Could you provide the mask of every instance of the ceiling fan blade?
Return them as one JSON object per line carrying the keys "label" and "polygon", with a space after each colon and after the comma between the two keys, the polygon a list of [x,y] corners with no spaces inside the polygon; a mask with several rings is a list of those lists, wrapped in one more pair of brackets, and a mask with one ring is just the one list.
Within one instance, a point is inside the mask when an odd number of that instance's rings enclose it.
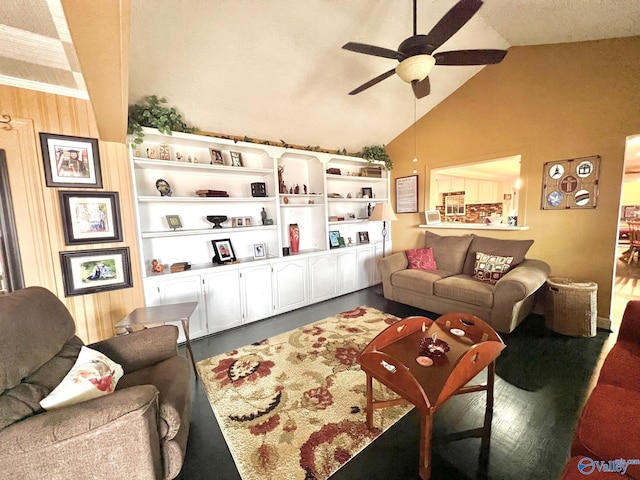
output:
{"label": "ceiling fan blade", "polygon": [[419,82],[413,82],[412,85],[413,91],[417,99],[419,99],[429,95],[430,91],[430,81],[428,76]]}
{"label": "ceiling fan blade", "polygon": [[342,47],[343,49],[359,53],[398,60],[402,56],[399,52],[385,48],[370,45],[361,43],[349,42]]}
{"label": "ceiling fan blade", "polygon": [[440,52],[433,55],[436,61],[436,65],[480,65],[495,64],[501,62],[508,51],[503,50],[487,49],[482,50],[464,50]]}
{"label": "ceiling fan blade", "polygon": [[430,49],[429,54],[434,51],[446,42],[450,38],[475,15],[483,4],[483,0],[460,0],[456,5],[449,10],[431,30],[426,36],[427,43]]}
{"label": "ceiling fan blade", "polygon": [[395,74],[395,68],[394,68],[376,77],[350,92],[349,91],[349,95],[354,95],[359,93],[365,90],[387,78]]}

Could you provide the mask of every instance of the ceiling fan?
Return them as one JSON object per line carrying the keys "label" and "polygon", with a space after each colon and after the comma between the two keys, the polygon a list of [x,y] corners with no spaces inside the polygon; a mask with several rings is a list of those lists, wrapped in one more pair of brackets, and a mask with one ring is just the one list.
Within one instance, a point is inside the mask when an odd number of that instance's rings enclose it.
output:
{"label": "ceiling fan", "polygon": [[428,34],[417,34],[417,0],[413,0],[413,36],[406,39],[399,45],[397,51],[372,45],[350,42],[346,44],[341,48],[354,52],[386,58],[394,59],[400,62],[398,66],[376,77],[348,93],[354,96],[396,73],[404,82],[411,83],[416,98],[421,98],[430,94],[430,87],[429,74],[434,65],[461,66],[494,64],[499,63],[507,53],[505,50],[486,49],[476,50],[462,50],[433,53],[449,39],[473,17],[483,4],[483,0],[461,0],[449,10],[431,30]]}

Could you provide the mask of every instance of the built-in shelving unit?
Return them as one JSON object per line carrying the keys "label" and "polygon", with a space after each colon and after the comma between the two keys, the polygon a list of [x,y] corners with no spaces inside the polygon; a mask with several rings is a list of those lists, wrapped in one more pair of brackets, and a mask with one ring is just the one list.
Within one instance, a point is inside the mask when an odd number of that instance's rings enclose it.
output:
{"label": "built-in shelving unit", "polygon": [[[197,301],[199,306],[191,320],[191,332],[194,338],[293,309],[380,282],[374,262],[381,256],[381,222],[369,222],[366,213],[375,203],[389,201],[389,173],[382,169],[380,178],[359,176],[362,168],[372,166],[359,158],[180,133],[167,136],[153,129],[145,129],[144,143],[132,151],[131,163],[134,173],[134,190],[146,305],[192,301]],[[218,265],[211,264],[213,253],[211,240],[227,240],[231,242],[238,263]],[[150,270],[153,258],[165,265],[188,261],[193,268],[180,273],[155,273]],[[289,224],[297,224],[300,231],[300,251],[286,256],[282,249],[289,246]],[[351,238],[354,246],[330,249],[328,233],[337,229],[346,242]],[[200,190],[223,190],[229,197],[201,197],[195,193]],[[173,193],[163,197],[155,187],[158,179],[168,182]],[[183,228],[170,229],[166,215],[179,215]],[[216,230],[206,218],[212,215],[229,217]],[[161,144],[167,145],[171,159],[146,158],[159,153]],[[264,184],[266,196],[253,196],[252,184]],[[255,244],[264,244],[266,252],[261,258],[254,258]],[[359,232],[366,232],[371,243],[358,244]],[[234,226],[233,218],[242,218],[249,226]],[[232,154],[240,154],[241,165],[233,165]],[[223,164],[213,164],[214,150],[222,160]],[[340,175],[327,173],[328,168],[340,170]],[[342,198],[329,198],[332,194],[340,194]],[[269,220],[263,225],[263,211]]]}

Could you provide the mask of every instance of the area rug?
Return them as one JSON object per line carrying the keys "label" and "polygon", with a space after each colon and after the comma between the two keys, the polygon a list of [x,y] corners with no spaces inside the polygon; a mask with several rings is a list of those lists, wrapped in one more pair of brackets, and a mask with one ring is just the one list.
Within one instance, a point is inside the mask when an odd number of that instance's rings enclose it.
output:
{"label": "area rug", "polygon": [[[197,368],[214,413],[243,480],[285,479],[320,480],[326,479],[408,412],[412,406],[402,406],[376,410],[374,416],[375,431],[367,429],[365,416],[366,396],[366,377],[357,362],[357,355],[379,331],[400,320],[394,316],[363,306],[257,343],[198,362]],[[375,381],[376,398],[393,398],[394,394]]]}

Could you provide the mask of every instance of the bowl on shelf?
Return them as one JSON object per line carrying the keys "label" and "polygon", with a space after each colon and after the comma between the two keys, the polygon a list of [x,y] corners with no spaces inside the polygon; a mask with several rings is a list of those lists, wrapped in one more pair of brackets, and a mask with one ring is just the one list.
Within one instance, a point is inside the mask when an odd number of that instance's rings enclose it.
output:
{"label": "bowl on shelf", "polygon": [[227,220],[228,218],[227,216],[219,215],[215,216],[207,216],[206,219],[210,222],[214,224],[212,228],[217,229],[223,228],[220,224]]}

